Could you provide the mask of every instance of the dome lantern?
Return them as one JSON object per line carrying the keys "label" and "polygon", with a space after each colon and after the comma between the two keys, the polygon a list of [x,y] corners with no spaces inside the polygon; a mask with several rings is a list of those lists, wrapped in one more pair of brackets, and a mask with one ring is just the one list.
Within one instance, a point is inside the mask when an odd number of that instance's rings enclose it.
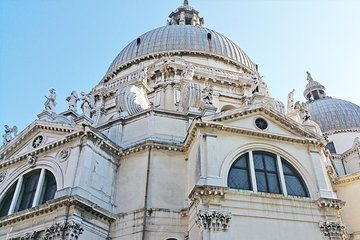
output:
{"label": "dome lantern", "polygon": [[313,100],[321,99],[326,97],[326,88],[318,82],[313,80],[312,76],[311,76],[310,72],[306,72],[307,74],[307,78],[308,84],[307,84],[303,94],[304,94],[304,97],[310,102],[315,101]]}
{"label": "dome lantern", "polygon": [[189,5],[188,0],[184,0],[183,5],[178,8],[169,15],[168,25],[185,25],[202,26],[204,23],[204,19],[199,16],[199,12],[197,11]]}

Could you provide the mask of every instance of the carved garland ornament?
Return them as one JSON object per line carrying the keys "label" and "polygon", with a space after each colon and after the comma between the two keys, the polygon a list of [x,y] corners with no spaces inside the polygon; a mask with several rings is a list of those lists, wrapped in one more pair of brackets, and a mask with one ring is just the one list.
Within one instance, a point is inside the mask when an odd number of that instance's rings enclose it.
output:
{"label": "carved garland ornament", "polygon": [[229,212],[220,211],[212,210],[199,210],[195,221],[199,227],[200,228],[205,230],[206,229],[217,231],[225,231],[230,228],[229,224],[231,217],[231,213]]}
{"label": "carved garland ornament", "polygon": [[65,239],[78,239],[78,238],[83,232],[84,231],[81,225],[72,221],[69,222],[64,224],[58,223],[56,223],[51,226],[45,230],[45,239],[47,240],[64,239],[65,237],[69,237]]}
{"label": "carved garland ornament", "polygon": [[320,229],[323,233],[325,237],[329,237],[331,240],[333,236],[342,240],[346,240],[349,239],[349,236],[346,231],[346,227],[341,223],[337,222],[331,222],[327,221],[325,222],[320,222],[319,225]]}

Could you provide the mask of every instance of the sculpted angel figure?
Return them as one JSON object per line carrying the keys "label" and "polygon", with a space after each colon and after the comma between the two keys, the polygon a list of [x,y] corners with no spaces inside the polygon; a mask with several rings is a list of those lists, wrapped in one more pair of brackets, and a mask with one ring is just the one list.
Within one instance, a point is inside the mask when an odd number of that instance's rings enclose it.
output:
{"label": "sculpted angel figure", "polygon": [[3,144],[5,145],[9,143],[17,134],[18,129],[17,128],[15,125],[11,128],[7,125],[4,126],[5,130],[5,133],[3,135]]}
{"label": "sculpted angel figure", "polygon": [[90,117],[91,113],[91,111],[94,107],[94,103],[95,104],[93,95],[91,93],[87,94],[84,92],[81,93],[82,97],[81,99],[82,101],[81,108],[83,112],[84,115]]}
{"label": "sculpted angel figure", "polygon": [[45,110],[51,112],[55,112],[56,100],[56,93],[55,88],[54,90],[53,88],[49,90],[50,93],[48,97],[45,96],[46,100],[47,99],[44,105],[45,105]]}
{"label": "sculpted angel figure", "polygon": [[69,95],[66,99],[67,102],[68,100],[69,106],[68,110],[71,110],[75,112],[77,111],[77,101],[81,100],[79,99],[77,94],[76,91],[72,91],[70,97]]}

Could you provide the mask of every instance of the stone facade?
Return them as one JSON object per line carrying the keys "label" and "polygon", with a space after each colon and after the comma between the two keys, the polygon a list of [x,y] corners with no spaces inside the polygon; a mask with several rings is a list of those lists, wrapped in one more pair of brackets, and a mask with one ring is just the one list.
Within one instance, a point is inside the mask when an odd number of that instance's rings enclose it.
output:
{"label": "stone facade", "polygon": [[[243,51],[224,36],[220,37],[213,31],[202,27],[203,19],[187,2],[171,14],[167,25],[162,31],[155,29],[152,33],[167,42],[158,51],[149,33],[142,35],[126,48],[126,52],[136,53],[135,48],[147,43],[140,56],[128,59],[124,53],[119,54],[100,83],[89,93],[82,93],[80,99],[74,90],[68,98],[69,109],[61,113],[56,112],[56,90],[51,89],[43,112],[38,115],[38,119],[18,134],[16,127],[5,129],[4,144],[0,149],[0,239],[159,239],[163,240],[202,239],[213,240],[242,238],[247,239],[359,239],[360,223],[357,204],[359,186],[358,144],[351,139],[351,146],[341,154],[332,154],[325,147],[328,143],[319,126],[309,115],[308,105],[295,101],[290,93],[287,115],[282,103],[272,98],[255,65]],[[166,38],[175,33],[179,36],[186,36],[175,51]],[[354,139],[359,136],[360,128],[348,132]],[[307,74],[311,85],[307,93],[318,90]],[[192,47],[185,42],[193,38],[199,42]],[[77,112],[77,101],[81,101],[82,114]],[[328,133],[326,137],[336,140],[337,136]],[[227,51],[221,50],[220,46],[226,46]]]}

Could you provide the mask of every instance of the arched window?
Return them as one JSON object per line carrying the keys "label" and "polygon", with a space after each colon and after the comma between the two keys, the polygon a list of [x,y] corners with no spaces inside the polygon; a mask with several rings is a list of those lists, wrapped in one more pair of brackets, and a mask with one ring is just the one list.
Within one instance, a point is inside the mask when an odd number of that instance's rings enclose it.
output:
{"label": "arched window", "polygon": [[50,171],[43,169],[37,169],[26,174],[22,176],[10,187],[6,193],[2,196],[0,204],[0,217],[1,217],[32,207],[42,204],[49,200],[53,199],[56,191],[57,190],[55,177]]}
{"label": "arched window", "polygon": [[263,192],[296,196],[307,197],[309,196],[308,191],[302,178],[298,172],[289,162],[277,155],[272,153],[260,151],[251,151],[244,154],[237,158],[235,162],[231,166],[228,177],[228,186],[234,189],[251,190],[257,192]]}

